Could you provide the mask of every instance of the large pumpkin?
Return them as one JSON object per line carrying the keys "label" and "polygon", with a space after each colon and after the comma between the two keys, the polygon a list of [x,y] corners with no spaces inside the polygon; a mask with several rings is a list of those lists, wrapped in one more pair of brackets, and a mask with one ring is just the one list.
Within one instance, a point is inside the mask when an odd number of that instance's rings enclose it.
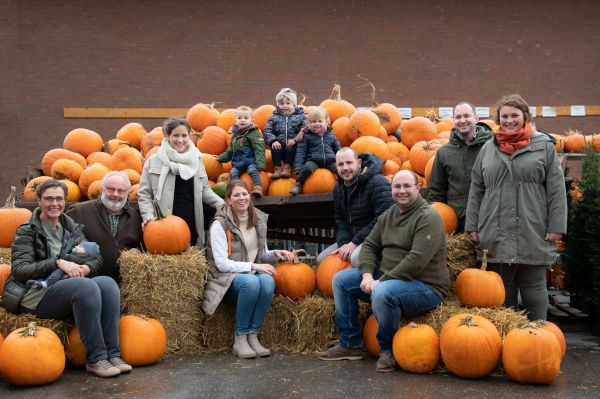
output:
{"label": "large pumpkin", "polygon": [[78,185],[78,184],[75,183],[67,179],[64,179],[60,181],[65,184],[67,187],[67,196],[66,201],[69,202],[76,202],[80,200],[82,195],[82,193]]}
{"label": "large pumpkin", "polygon": [[431,371],[438,365],[440,353],[438,335],[432,327],[426,324],[417,324],[412,322],[407,325],[400,328],[394,335],[392,346],[393,354],[399,366],[404,370],[413,373],[427,373]]}
{"label": "large pumpkin", "polygon": [[370,152],[379,158],[383,162],[387,161],[391,156],[388,147],[385,142],[377,137],[367,136],[363,136],[356,139],[349,147],[353,149],[359,154],[366,152]]}
{"label": "large pumpkin", "polygon": [[483,308],[496,307],[503,305],[505,298],[505,288],[501,277],[498,273],[491,271],[487,271],[487,250],[484,250],[481,269],[472,268],[468,268],[462,271],[458,276],[455,283],[456,296],[463,305]]}
{"label": "large pumpkin", "polygon": [[37,202],[38,200],[36,192],[37,188],[41,184],[45,181],[52,179],[50,176],[38,176],[38,177],[31,179],[26,185],[23,191],[21,198],[21,202]]}
{"label": "large pumpkin", "polygon": [[126,141],[121,140],[117,139],[112,139],[107,141],[104,145],[104,151],[110,155],[114,154],[117,150],[121,148],[130,147],[129,143]]}
{"label": "large pumpkin", "polygon": [[276,109],[276,107],[270,104],[266,104],[258,107],[253,112],[253,121],[255,125],[262,131],[263,131],[269,119],[273,113]]}
{"label": "large pumpkin", "polygon": [[68,179],[76,183],[78,182],[79,177],[83,170],[83,168],[80,164],[75,161],[69,159],[61,158],[54,163],[51,168],[51,175],[53,179],[57,180]]}
{"label": "large pumpkin", "polygon": [[137,149],[137,150],[141,150],[142,143],[147,133],[145,129],[141,124],[136,122],[132,122],[125,125],[117,132],[116,137],[118,139],[129,143],[129,145]]}
{"label": "large pumpkin", "polygon": [[100,163],[109,168],[111,167],[112,158],[111,154],[104,152],[95,152],[91,154],[85,159],[88,165],[95,163]]}
{"label": "large pumpkin", "polygon": [[345,269],[349,269],[352,267],[350,261],[341,259],[337,254],[329,254],[318,266],[316,276],[318,289],[327,297],[333,297],[332,282],[334,276],[337,272]]}
{"label": "large pumpkin", "polygon": [[336,177],[329,169],[323,168],[317,168],[306,180],[301,191],[305,194],[325,193],[332,192],[336,183]]}
{"label": "large pumpkin", "polygon": [[237,110],[233,109],[226,109],[220,113],[217,119],[216,125],[222,129],[226,132],[234,125],[236,118],[235,111]]}
{"label": "large pumpkin", "polygon": [[335,84],[332,90],[330,98],[323,101],[319,106],[323,108],[327,111],[331,123],[335,122],[339,118],[343,116],[347,116],[351,115],[356,112],[356,108],[352,104],[345,100],[341,99],[341,88],[339,84]]}
{"label": "large pumpkin", "polygon": [[0,372],[9,383],[17,385],[32,386],[47,384],[56,380],[62,375],[65,365],[65,354],[63,346],[58,336],[50,329],[36,326],[35,323],[29,323],[29,326],[15,330],[6,337],[0,349]]}
{"label": "large pumpkin", "polygon": [[102,151],[104,144],[102,137],[97,133],[91,130],[82,128],[76,128],[67,134],[63,142],[63,147],[68,150],[78,153],[85,157],[94,152]]}
{"label": "large pumpkin", "polygon": [[537,326],[537,327],[543,330],[551,332],[557,339],[559,343],[561,352],[561,359],[563,358],[566,352],[566,340],[564,335],[561,329],[555,324],[549,321],[543,320],[538,320],[534,322]]}
{"label": "large pumpkin", "polygon": [[403,122],[403,127],[401,135],[401,141],[409,150],[416,143],[420,141],[430,141],[436,138],[438,133],[434,123],[427,118],[421,116],[417,116]]}
{"label": "large pumpkin", "polygon": [[487,375],[497,367],[501,356],[502,342],[499,332],[491,322],[483,317],[469,314],[461,313],[450,318],[443,326],[440,336],[440,349],[443,360],[447,368],[453,373],[464,378],[478,378]]}
{"label": "large pumpkin", "polygon": [[159,361],[163,356],[166,350],[167,340],[166,332],[163,326],[158,320],[132,315],[122,316],[119,322],[119,341],[121,352],[121,356],[123,360],[133,366],[141,366],[153,364]]}
{"label": "large pumpkin", "polygon": [[382,126],[383,126],[389,135],[400,127],[402,121],[402,117],[397,107],[392,104],[388,103],[381,103],[371,109],[378,117]]}
{"label": "large pumpkin", "polygon": [[218,155],[222,153],[227,149],[228,145],[227,141],[228,135],[226,131],[221,128],[217,126],[210,126],[205,129],[199,134],[199,138],[196,144],[198,149],[203,153]]}
{"label": "large pumpkin", "polygon": [[19,208],[15,207],[16,199],[16,190],[15,186],[11,186],[9,195],[3,208],[0,208],[0,219],[2,226],[0,229],[0,248],[10,248],[14,241],[17,229],[21,224],[26,222],[32,217],[32,212],[25,208]]}
{"label": "large pumpkin", "polygon": [[4,289],[5,284],[11,272],[11,266],[8,264],[3,264],[0,264],[0,297],[2,296]]}
{"label": "large pumpkin", "polygon": [[86,195],[88,199],[95,199],[99,197],[101,195],[102,191],[102,180],[99,180],[92,182],[88,188]]}
{"label": "large pumpkin", "polygon": [[311,267],[304,263],[301,262],[296,255],[294,261],[289,263],[282,263],[276,267],[277,274],[273,275],[276,286],[276,292],[281,295],[294,299],[300,299],[313,294],[316,286],[316,276],[314,271]]}
{"label": "large pumpkin", "polygon": [[268,192],[268,196],[291,196],[289,190],[294,187],[296,183],[295,179],[291,178],[279,178],[281,179],[272,180],[269,185]]}
{"label": "large pumpkin", "polygon": [[143,157],[141,153],[137,149],[130,147],[124,147],[126,148],[121,148],[112,154],[111,169],[114,171],[121,171],[127,169],[132,169],[141,174],[143,165]]}
{"label": "large pumpkin", "polygon": [[82,342],[77,328],[72,326],[69,331],[68,338],[68,342],[65,351],[66,359],[69,364],[76,367],[83,367],[86,363],[86,351],[85,347]]}
{"label": "large pumpkin", "polygon": [[[267,195],[268,190],[270,182],[269,177],[265,171],[259,171],[259,177],[261,182],[262,192],[263,195]],[[245,172],[240,175],[240,180],[244,182],[248,188],[251,193],[254,187],[252,179],[248,173]]]}
{"label": "large pumpkin", "polygon": [[449,117],[444,117],[435,124],[437,132],[438,133],[449,131],[453,129],[454,127],[454,123],[453,118]]}
{"label": "large pumpkin", "polygon": [[162,142],[165,138],[164,133],[162,127],[157,127],[152,130],[146,134],[141,144],[141,150],[143,157],[147,157],[148,153],[152,148],[160,146]]}
{"label": "large pumpkin", "polygon": [[209,179],[215,181],[222,172],[223,174],[223,165],[216,159],[212,155],[203,153],[201,155],[201,160],[206,171],[207,175]]}
{"label": "large pumpkin", "polygon": [[399,142],[390,141],[386,143],[390,155],[390,159],[396,161],[400,166],[409,159],[409,149],[403,144]]}
{"label": "large pumpkin", "polygon": [[401,170],[400,165],[395,161],[391,160],[387,160],[384,164],[382,169],[381,172],[383,175],[394,175],[399,171]]}
{"label": "large pumpkin", "polygon": [[340,143],[341,147],[349,147],[358,136],[357,131],[354,130],[351,121],[350,123],[350,118],[346,116],[343,116],[336,119],[332,124],[332,130],[334,134]]}
{"label": "large pumpkin", "polygon": [[192,128],[198,132],[202,131],[209,126],[217,125],[216,124],[219,114],[218,109],[214,108],[214,104],[202,104],[200,103],[193,106],[187,111],[186,118]]}
{"label": "large pumpkin", "polygon": [[43,156],[42,161],[42,168],[45,176],[51,176],[51,167],[58,159],[63,158],[70,159],[75,161],[79,163],[84,169],[87,164],[85,157],[78,153],[64,149],[57,148],[50,150]]}
{"label": "large pumpkin", "polygon": [[379,132],[381,126],[380,121],[376,114],[370,110],[359,110],[350,115],[350,122],[354,131],[357,136],[378,136]]}
{"label": "large pumpkin", "polygon": [[430,159],[434,157],[436,153],[440,146],[439,142],[435,141],[421,141],[416,143],[410,148],[409,153],[409,160],[415,172],[424,176],[427,163]]}
{"label": "large pumpkin", "polygon": [[144,243],[147,251],[153,254],[179,254],[186,250],[190,244],[191,236],[189,227],[183,219],[174,215],[170,215],[164,216],[157,202],[153,201],[154,210],[156,219],[145,226],[143,234]]}
{"label": "large pumpkin", "polygon": [[138,201],[138,197],[139,183],[138,184],[134,184],[130,187],[128,199],[130,201]]}
{"label": "large pumpkin", "polygon": [[455,212],[451,207],[444,203],[440,202],[433,202],[431,205],[439,214],[444,226],[444,228],[447,234],[452,234],[457,229],[458,225],[458,219]]}
{"label": "large pumpkin", "polygon": [[596,134],[586,135],[585,138],[586,146],[591,148],[592,149],[597,152],[600,152],[600,135]]}
{"label": "large pumpkin", "polygon": [[564,140],[564,151],[570,153],[579,153],[583,152],[586,144],[584,135],[576,131],[569,131],[566,136]]}
{"label": "large pumpkin", "polygon": [[548,331],[539,328],[533,323],[529,323],[521,327],[512,330],[506,335],[502,350],[502,365],[509,377],[518,382],[525,383],[546,384],[556,379],[560,371],[561,351],[559,342],[555,335]]}
{"label": "large pumpkin", "polygon": [[105,166],[99,163],[95,163],[85,168],[82,172],[79,178],[78,184],[81,192],[86,194],[91,183],[97,180],[102,180],[106,174],[108,174],[111,170]]}
{"label": "large pumpkin", "polygon": [[380,355],[381,349],[376,337],[378,330],[378,324],[375,317],[372,313],[368,318],[363,329],[363,343],[370,355],[375,357]]}

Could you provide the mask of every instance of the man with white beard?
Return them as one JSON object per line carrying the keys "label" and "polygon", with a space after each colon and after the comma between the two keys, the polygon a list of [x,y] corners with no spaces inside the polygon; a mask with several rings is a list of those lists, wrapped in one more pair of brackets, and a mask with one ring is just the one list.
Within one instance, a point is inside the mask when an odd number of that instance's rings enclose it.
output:
{"label": "man with white beard", "polygon": [[107,174],[103,179],[101,196],[97,199],[71,205],[67,213],[71,218],[85,226],[83,232],[86,238],[90,241],[96,242],[99,246],[103,262],[98,274],[112,277],[120,284],[120,271],[118,260],[121,251],[140,247],[143,239],[142,226],[142,220],[138,211],[129,206],[127,200],[131,184],[127,176],[122,172],[113,171]]}

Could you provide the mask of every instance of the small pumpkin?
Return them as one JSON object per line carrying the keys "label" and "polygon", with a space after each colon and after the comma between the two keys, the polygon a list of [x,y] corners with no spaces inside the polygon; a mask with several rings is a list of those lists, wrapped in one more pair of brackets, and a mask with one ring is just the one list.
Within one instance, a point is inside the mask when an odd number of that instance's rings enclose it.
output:
{"label": "small pumpkin", "polygon": [[561,352],[561,359],[563,358],[566,352],[566,340],[564,335],[562,331],[556,324],[549,321],[543,320],[538,320],[534,322],[537,326],[537,327],[543,330],[551,332],[557,339],[559,343]]}
{"label": "small pumpkin", "polygon": [[77,183],[80,175],[84,168],[78,163],[72,160],[63,158],[58,160],[51,166],[51,175],[53,179],[58,180],[67,179]]}
{"label": "small pumpkin", "polygon": [[68,150],[81,154],[84,158],[93,152],[102,151],[104,145],[102,137],[94,131],[82,128],[77,128],[70,131],[66,136],[63,142],[63,147]]}
{"label": "small pumpkin", "polygon": [[79,179],[78,184],[80,189],[82,193],[87,194],[89,186],[96,180],[102,180],[106,174],[108,174],[111,170],[107,167],[99,163],[95,163],[83,169]]}
{"label": "small pumpkin", "polygon": [[439,214],[444,226],[444,228],[447,234],[453,234],[456,230],[458,226],[458,219],[453,209],[448,205],[444,203],[440,202],[433,202],[431,205]]}
{"label": "small pumpkin", "polygon": [[440,355],[439,342],[439,338],[435,330],[430,326],[426,324],[417,324],[411,321],[409,324],[402,327],[395,333],[392,344],[392,349],[394,357],[401,368],[406,371],[413,373],[427,373],[435,369],[438,364]]}
{"label": "small pumpkin", "polygon": [[0,210],[0,221],[2,221],[2,228],[0,228],[0,248],[10,248],[14,241],[17,229],[21,224],[26,222],[31,218],[32,213],[29,209],[23,208],[19,208],[15,206],[16,200],[16,190],[15,186],[11,186],[9,195],[4,206]]}
{"label": "small pumpkin", "polygon": [[357,136],[378,136],[379,131],[381,126],[380,121],[378,117],[373,111],[369,110],[362,109],[355,112],[350,116],[350,123]]}
{"label": "small pumpkin", "polygon": [[454,123],[453,118],[449,117],[443,117],[435,124],[437,132],[438,133],[449,131],[451,131],[454,127]]}
{"label": "small pumpkin", "polygon": [[97,180],[93,182],[92,182],[88,188],[87,194],[86,194],[88,199],[95,199],[99,197],[101,195],[102,191],[102,180]]}
{"label": "small pumpkin", "polygon": [[375,317],[372,313],[368,318],[363,329],[363,343],[370,355],[376,357],[380,355],[381,349],[376,337],[378,330],[378,324]]}
{"label": "small pumpkin", "polygon": [[381,172],[383,175],[394,175],[399,171],[401,170],[400,166],[396,161],[392,160],[386,160],[384,164],[382,169]]}
{"label": "small pumpkin", "polygon": [[76,152],[70,151],[66,149],[56,148],[58,149],[53,149],[46,152],[42,159],[42,168],[45,176],[51,176],[51,168],[54,163],[59,159],[63,158],[70,159],[75,161],[85,168],[87,164],[86,158],[80,154]]}
{"label": "small pumpkin", "polygon": [[148,157],[150,150],[161,145],[162,142],[165,138],[164,133],[162,127],[157,127],[152,130],[146,134],[141,144],[141,152],[144,157]]}
{"label": "small pumpkin", "polygon": [[216,125],[222,129],[226,132],[234,125],[236,119],[235,110],[236,109],[226,109],[220,113],[217,119]]}
{"label": "small pumpkin", "polygon": [[295,186],[295,179],[291,178],[279,178],[270,182],[268,192],[268,196],[291,196],[289,190]]}
{"label": "small pumpkin", "polygon": [[318,266],[316,276],[318,289],[327,297],[333,297],[332,282],[334,275],[339,271],[352,268],[351,264],[349,260],[343,260],[336,254],[329,254]]}
{"label": "small pumpkin", "polygon": [[109,168],[110,168],[112,159],[112,155],[105,152],[95,152],[91,154],[86,158],[86,160],[88,165],[95,163],[100,163]]}
{"label": "small pumpkin", "polygon": [[228,135],[226,131],[221,128],[217,126],[209,126],[200,133],[193,133],[198,136],[198,139],[196,145],[199,150],[203,153],[218,155],[222,153],[227,149],[228,145]]}
{"label": "small pumpkin", "polygon": [[387,145],[384,141],[377,137],[369,136],[363,136],[356,139],[349,147],[353,149],[359,154],[366,152],[372,153],[376,156],[383,162],[384,162],[391,158],[391,154],[390,153]]}
{"label": "small pumpkin", "polygon": [[26,185],[23,190],[21,198],[21,202],[37,202],[38,200],[36,192],[38,186],[45,181],[52,179],[50,176],[40,176],[30,180]]}
{"label": "small pumpkin", "polygon": [[386,143],[388,150],[390,154],[390,159],[398,163],[398,165],[402,165],[406,161],[409,159],[409,149],[403,144],[399,142],[395,141],[391,141]]}
{"label": "small pumpkin", "polygon": [[26,327],[20,328],[12,332],[5,338],[0,350],[0,372],[7,381],[12,384],[26,386],[33,386],[47,384],[56,380],[62,375],[65,365],[65,354],[63,346],[58,336],[50,329],[36,326],[33,321]]}
{"label": "small pumpkin", "polygon": [[436,153],[440,146],[439,142],[435,141],[421,141],[414,144],[409,151],[409,159],[412,166],[415,172],[424,176],[427,163],[430,159],[434,157]]}
{"label": "small pumpkin", "polygon": [[11,272],[11,265],[3,263],[1,264],[0,265],[0,297],[2,296],[4,289],[5,284]]}
{"label": "small pumpkin", "polygon": [[572,130],[566,132],[566,135],[564,141],[564,151],[570,153],[579,153],[583,152],[586,145],[584,135],[577,131],[570,131]]}
{"label": "small pumpkin", "polygon": [[345,100],[341,99],[341,87],[339,84],[335,84],[333,88],[329,99],[324,100],[319,106],[323,108],[327,111],[331,123],[335,122],[339,118],[343,116],[348,116],[353,114],[356,112],[356,108],[352,104]]}
{"label": "small pumpkin", "polygon": [[85,366],[86,362],[86,351],[85,347],[82,342],[77,327],[72,327],[69,331],[68,338],[68,342],[65,351],[66,359],[69,364],[76,367],[81,367]]}
{"label": "small pumpkin", "polygon": [[145,246],[148,252],[154,254],[178,254],[184,252],[190,244],[191,236],[189,227],[183,219],[174,215],[169,215],[165,216],[160,209],[157,201],[152,201],[156,219],[145,226],[143,236]]}
{"label": "small pumpkin", "polygon": [[130,188],[128,197],[128,201],[138,201],[138,197],[139,183],[137,184],[133,184]]}
{"label": "small pumpkin", "polygon": [[487,271],[487,250],[484,248],[481,269],[472,268],[468,268],[462,271],[458,276],[455,283],[455,289],[457,297],[462,305],[485,308],[502,306],[505,300],[505,288],[501,277],[498,273],[491,271]]}
{"label": "small pumpkin", "polygon": [[279,264],[276,268],[277,274],[273,275],[276,286],[276,292],[281,295],[285,296],[292,299],[301,299],[312,295],[316,287],[316,275],[313,269],[306,264],[301,262],[298,257],[298,253],[305,252],[304,250],[296,250],[292,252],[295,254],[293,262]]}
{"label": "small pumpkin", "polygon": [[[267,195],[268,190],[270,182],[269,177],[266,172],[261,170],[259,172],[259,176],[261,183],[262,191],[263,195]],[[251,193],[254,187],[252,179],[248,173],[245,172],[240,175],[240,180],[244,182],[248,188]]]}
{"label": "small pumpkin", "polygon": [[142,143],[147,133],[145,129],[142,124],[135,122],[125,124],[122,128],[120,128],[116,135],[117,139],[128,143],[132,147],[138,150],[141,150]]}
{"label": "small pumpkin", "polygon": [[66,179],[64,179],[60,181],[65,184],[67,187],[67,196],[66,201],[69,202],[78,202],[81,198],[82,194],[78,184]]}
{"label": "small pumpkin", "polygon": [[347,147],[351,145],[358,137],[357,131],[354,130],[350,121],[350,118],[346,116],[341,116],[335,120],[332,124],[332,130],[334,134],[340,143],[341,147]]}
{"label": "small pumpkin", "polygon": [[157,362],[162,358],[166,351],[167,339],[166,332],[162,324],[158,320],[141,316],[131,315],[125,315],[119,321],[119,341],[121,352],[121,356],[124,361],[133,366],[143,366],[153,364]]}
{"label": "small pumpkin", "polygon": [[306,180],[302,188],[302,193],[307,194],[312,194],[333,192],[336,182],[336,177],[329,169],[323,168],[317,168]]}
{"label": "small pumpkin", "polygon": [[223,166],[218,160],[214,158],[209,154],[201,153],[201,160],[206,171],[207,175],[209,179],[215,181],[222,172],[223,174]]}
{"label": "small pumpkin", "polygon": [[126,175],[132,185],[138,184],[139,183],[141,179],[141,175],[136,171],[132,169],[125,169],[120,172],[122,172]]}

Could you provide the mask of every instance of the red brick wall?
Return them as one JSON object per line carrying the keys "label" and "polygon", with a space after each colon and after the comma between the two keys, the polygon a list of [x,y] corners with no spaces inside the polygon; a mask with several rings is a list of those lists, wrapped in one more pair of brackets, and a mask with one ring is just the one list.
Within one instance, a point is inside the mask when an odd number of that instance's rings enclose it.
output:
{"label": "red brick wall", "polygon": [[[219,101],[219,107],[273,103],[276,92],[286,85],[308,95],[308,104],[317,104],[329,95],[333,82],[341,83],[343,96],[356,105],[368,105],[368,91],[356,89],[362,83],[355,74],[367,77],[377,86],[378,99],[403,107],[451,106],[464,98],[478,105],[490,105],[506,93],[519,92],[533,105],[599,104],[600,81],[597,76],[600,50],[600,8],[594,0],[571,2],[554,0],[527,2],[512,0],[473,3],[468,1],[307,1],[285,2],[266,0],[261,2],[169,1],[49,1],[7,0],[0,3],[0,80],[0,118],[2,154],[0,162],[0,194],[5,197],[9,185],[18,183],[28,165],[38,166],[44,151],[61,145],[65,133],[78,126],[96,130],[106,139],[113,137],[119,127],[132,120],[104,119],[63,119],[63,107],[187,107],[199,102]],[[538,119],[537,124],[542,130],[560,132],[571,126],[587,133],[598,132],[599,117]],[[148,130],[160,124],[161,120],[139,120]]]}

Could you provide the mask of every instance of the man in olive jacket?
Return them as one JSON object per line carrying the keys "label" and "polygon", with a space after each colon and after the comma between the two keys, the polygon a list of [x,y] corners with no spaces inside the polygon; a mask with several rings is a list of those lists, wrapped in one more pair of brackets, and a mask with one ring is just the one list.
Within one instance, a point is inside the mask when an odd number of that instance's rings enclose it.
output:
{"label": "man in olive jacket", "polygon": [[358,299],[371,302],[373,312],[378,322],[377,340],[381,348],[380,356],[376,364],[376,371],[383,372],[394,371],[396,363],[392,353],[392,340],[402,318],[420,315],[438,306],[447,294],[450,286],[446,260],[446,235],[440,216],[419,194],[418,177],[413,172],[402,170],[395,175],[392,181],[392,195],[395,205],[382,214],[364,242],[359,258],[360,269],[349,269],[338,272],[333,278],[333,288],[336,313],[336,324],[340,334],[339,344],[319,354],[321,360],[358,360],[362,358],[362,329],[358,321]]}
{"label": "man in olive jacket", "polygon": [[436,154],[428,182],[428,196],[431,201],[443,202],[452,207],[456,214],[459,222],[457,232],[462,232],[464,228],[467,201],[471,180],[471,172],[476,159],[483,144],[493,137],[493,133],[489,126],[479,122],[473,104],[466,102],[460,102],[454,108],[453,118],[455,126],[452,130],[449,142],[442,146]]}
{"label": "man in olive jacket", "polygon": [[120,284],[120,267],[118,261],[121,251],[140,247],[143,240],[142,221],[139,212],[131,207],[127,202],[129,190],[131,183],[125,174],[121,172],[110,172],[103,179],[101,196],[97,199],[72,205],[66,213],[77,222],[85,226],[83,232],[88,240],[95,242],[99,245],[103,262],[98,274],[111,277]]}

